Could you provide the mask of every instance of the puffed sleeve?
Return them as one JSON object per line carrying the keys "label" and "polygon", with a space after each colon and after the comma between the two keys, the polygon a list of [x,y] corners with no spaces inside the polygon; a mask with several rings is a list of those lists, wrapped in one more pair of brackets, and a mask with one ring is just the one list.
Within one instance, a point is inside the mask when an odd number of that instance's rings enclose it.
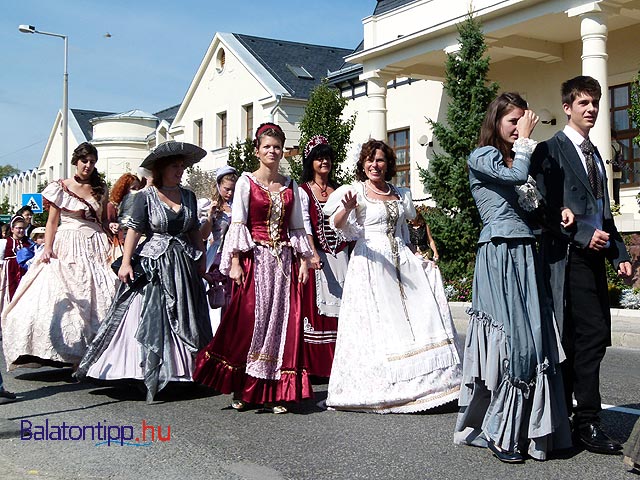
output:
{"label": "puffed sleeve", "polygon": [[313,235],[313,231],[310,214],[309,212],[310,208],[310,200],[308,195],[306,191],[302,187],[298,187],[298,189],[302,211],[303,222],[305,230],[308,235]]}
{"label": "puffed sleeve", "polygon": [[44,203],[45,208],[47,208],[52,204],[55,206],[60,207],[63,203],[64,196],[64,192],[60,183],[62,181],[55,181],[49,183],[42,192]]}
{"label": "puffed sleeve", "polygon": [[[343,185],[331,193],[323,209],[324,213],[330,216],[329,222],[331,228],[337,232],[341,240],[349,241],[356,240],[362,236],[363,231],[363,227],[358,221],[357,211],[362,208],[363,201],[362,197],[353,185]],[[359,206],[348,214],[345,225],[341,228],[336,228],[335,223],[335,217],[338,212],[344,209],[342,201],[347,192],[351,192],[356,195]]]}
{"label": "puffed sleeve", "polygon": [[511,169],[504,164],[502,155],[495,147],[489,146],[485,146],[477,149],[472,152],[468,160],[468,164],[469,168],[479,180],[487,182],[508,185],[519,185],[523,184],[527,181],[530,162],[531,152],[527,153],[527,150],[519,150],[514,149],[515,153]]}
{"label": "puffed sleeve", "polygon": [[132,229],[138,232],[143,233],[147,231],[149,226],[148,201],[148,191],[143,190],[133,195],[128,195],[132,198],[127,201],[126,208],[124,208],[121,220],[121,225],[125,228]]}
{"label": "puffed sleeve", "polygon": [[232,208],[231,223],[226,234],[223,249],[221,253],[221,261],[219,269],[222,274],[228,275],[231,265],[231,261],[235,253],[248,251],[254,248],[255,244],[246,225],[248,215],[250,200],[250,181],[247,175],[242,175],[238,180],[236,184]]}
{"label": "puffed sleeve", "polygon": [[292,248],[304,257],[310,257],[313,253],[309,244],[304,222],[301,203],[301,195],[296,182],[292,180],[293,184],[294,202],[289,227],[289,235]]}

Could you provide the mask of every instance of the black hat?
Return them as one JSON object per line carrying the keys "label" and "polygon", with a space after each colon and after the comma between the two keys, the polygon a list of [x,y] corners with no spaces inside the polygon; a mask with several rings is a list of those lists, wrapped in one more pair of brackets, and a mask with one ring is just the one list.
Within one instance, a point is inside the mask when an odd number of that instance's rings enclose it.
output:
{"label": "black hat", "polygon": [[171,141],[167,141],[154,148],[141,164],[140,167],[152,170],[157,161],[163,158],[171,156],[179,156],[183,158],[185,167],[189,167],[198,162],[208,153],[205,150],[193,144],[183,142]]}

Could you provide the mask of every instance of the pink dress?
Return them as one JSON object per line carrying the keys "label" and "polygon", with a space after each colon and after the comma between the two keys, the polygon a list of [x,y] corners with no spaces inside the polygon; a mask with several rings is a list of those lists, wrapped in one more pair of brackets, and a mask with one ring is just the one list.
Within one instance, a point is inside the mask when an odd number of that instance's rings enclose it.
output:
{"label": "pink dress", "polygon": [[235,393],[237,397],[248,403],[261,404],[272,402],[300,401],[313,395],[304,360],[303,345],[303,324],[301,310],[301,285],[298,281],[298,266],[295,253],[310,257],[311,252],[304,230],[297,186],[289,178],[278,192],[272,192],[262,185],[250,174],[244,173],[237,182],[231,224],[225,238],[220,267],[221,273],[228,275],[233,254],[238,252],[245,277],[244,285],[233,284],[230,303],[223,316],[215,337],[197,356],[193,379],[224,393]]}

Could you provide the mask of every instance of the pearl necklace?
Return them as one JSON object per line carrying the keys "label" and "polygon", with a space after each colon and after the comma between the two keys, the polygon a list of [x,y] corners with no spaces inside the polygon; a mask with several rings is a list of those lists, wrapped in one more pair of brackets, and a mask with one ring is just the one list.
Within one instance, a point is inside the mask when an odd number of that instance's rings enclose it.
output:
{"label": "pearl necklace", "polygon": [[390,185],[385,183],[386,184],[388,189],[387,192],[383,192],[374,187],[370,180],[367,180],[367,182],[365,182],[365,186],[372,192],[382,196],[388,196],[392,194],[392,189]]}

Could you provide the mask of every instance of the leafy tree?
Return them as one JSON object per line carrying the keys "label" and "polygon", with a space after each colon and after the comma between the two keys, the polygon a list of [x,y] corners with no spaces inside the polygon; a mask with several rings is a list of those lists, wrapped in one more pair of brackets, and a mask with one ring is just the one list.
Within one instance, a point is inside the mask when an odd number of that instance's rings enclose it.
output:
{"label": "leafy tree", "polygon": [[188,178],[187,183],[188,188],[194,192],[197,198],[211,198],[211,195],[216,182],[215,172],[204,171],[197,166],[192,166],[187,169]]}
{"label": "leafy tree", "polygon": [[16,168],[11,165],[2,165],[4,166],[0,166],[0,179],[3,178],[17,174],[21,172],[22,171]]}
{"label": "leafy tree", "polygon": [[445,122],[429,121],[438,144],[443,153],[435,153],[427,169],[420,169],[420,177],[438,207],[425,216],[438,243],[443,275],[447,278],[461,278],[472,274],[481,222],[470,191],[466,164],[468,156],[476,146],[481,125],[488,105],[496,96],[498,85],[494,82],[488,83],[489,58],[484,56],[487,49],[480,23],[469,14],[465,21],[458,25],[460,51],[447,56],[444,89],[449,99]]}
{"label": "leafy tree", "polygon": [[[640,71],[631,85],[631,104],[629,109],[629,113],[630,119],[634,128],[640,128]],[[633,139],[636,144],[640,146],[640,134]]]}
{"label": "leafy tree", "polygon": [[236,169],[240,175],[243,172],[252,172],[258,169],[259,165],[259,161],[255,153],[255,147],[251,139],[248,138],[243,141],[237,140],[235,144],[230,146],[228,156],[229,154],[228,164]]}
{"label": "leafy tree", "polygon": [[[343,111],[348,102],[346,98],[342,97],[339,90],[330,86],[326,79],[312,91],[299,126],[301,134],[299,144],[302,153],[310,138],[318,134],[325,135],[337,155],[332,170],[333,179],[340,184],[350,183],[353,177],[353,172],[344,168],[342,164],[346,159],[347,151],[351,141],[350,136],[355,124],[355,114],[345,120],[342,119]],[[302,155],[289,159],[292,176],[296,179],[300,178],[302,171]]]}
{"label": "leafy tree", "polygon": [[13,210],[10,203],[9,198],[6,194],[0,204],[0,214],[4,214],[5,215],[9,214],[13,214]]}
{"label": "leafy tree", "polygon": [[[34,214],[32,221],[33,224],[39,226],[46,226],[47,221],[49,213],[48,209],[44,209],[42,213]],[[37,192],[40,193],[45,189],[48,183],[39,183],[37,187]]]}

